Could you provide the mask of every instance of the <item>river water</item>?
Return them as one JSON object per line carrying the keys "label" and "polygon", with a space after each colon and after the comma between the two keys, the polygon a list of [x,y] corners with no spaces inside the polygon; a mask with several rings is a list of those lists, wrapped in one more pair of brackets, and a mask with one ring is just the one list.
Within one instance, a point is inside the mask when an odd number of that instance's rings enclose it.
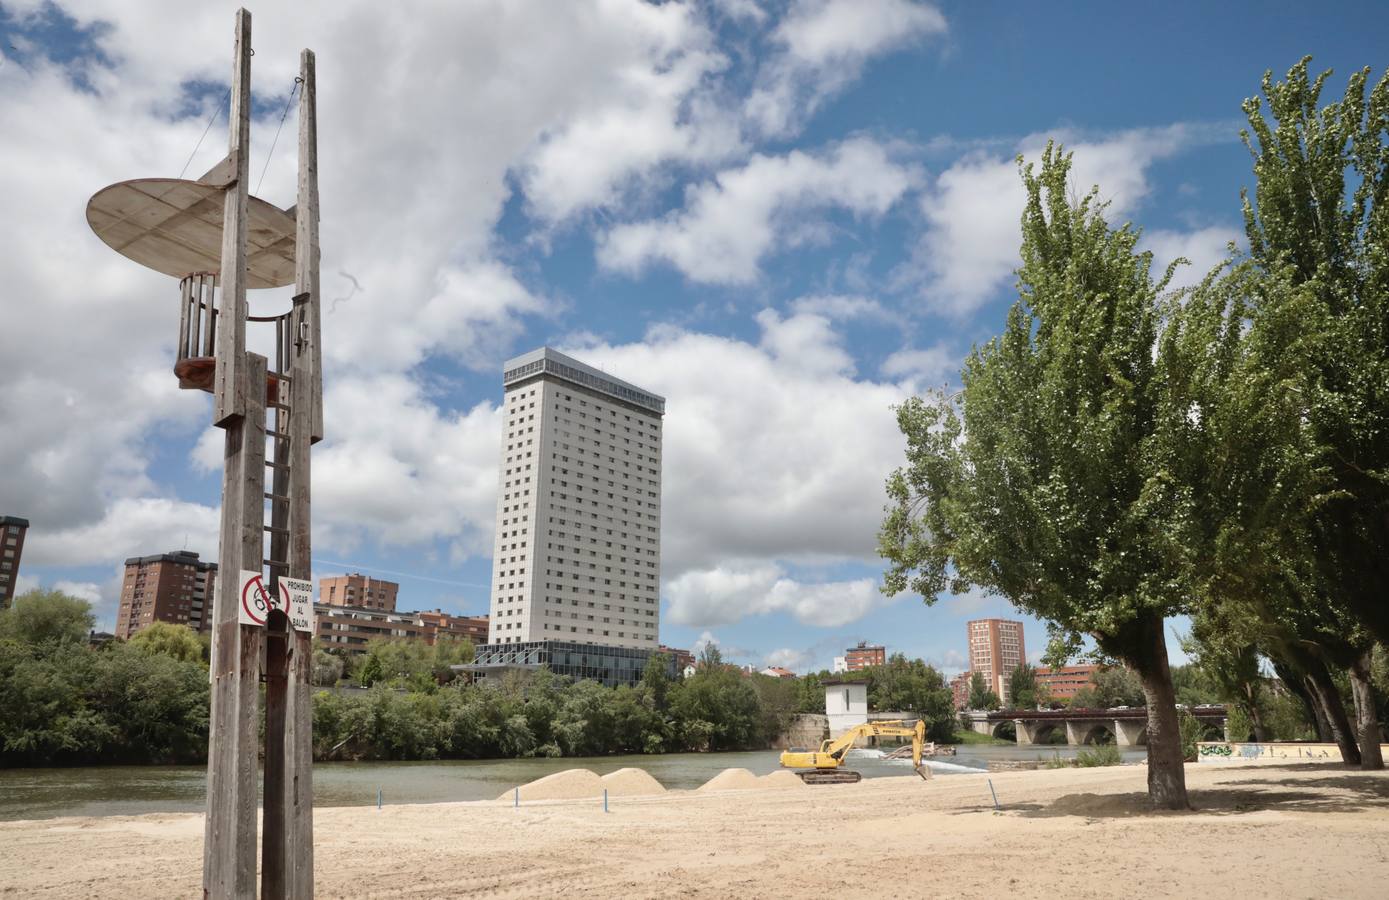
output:
{"label": "river water", "polygon": [[[695,789],[727,767],[744,767],[759,775],[779,768],[776,750],[734,753],[615,756],[584,758],[408,762],[318,763],[313,770],[315,807],[362,806],[378,803],[401,804],[488,800],[497,798],[512,787],[565,769],[581,767],[603,774],[628,766],[642,767],[669,789]],[[0,820],[203,811],[206,767],[150,766],[144,767],[106,767],[0,770]],[[969,745],[958,747],[958,756],[927,760],[936,775],[947,775],[983,771],[991,760],[1028,760],[1075,756],[1076,748],[1053,746],[1023,748],[999,745]],[[883,760],[875,750],[853,750],[849,766],[867,778],[910,774],[910,761]],[[1125,762],[1143,759],[1145,750],[1124,751]]]}

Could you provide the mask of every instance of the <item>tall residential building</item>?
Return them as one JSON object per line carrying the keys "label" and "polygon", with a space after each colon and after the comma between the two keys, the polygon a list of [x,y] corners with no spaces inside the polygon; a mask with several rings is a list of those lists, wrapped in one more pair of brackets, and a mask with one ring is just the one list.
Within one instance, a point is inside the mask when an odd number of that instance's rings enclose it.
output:
{"label": "tall residential building", "polygon": [[968,704],[972,672],[964,671],[955,676],[950,682],[954,708],[958,711],[968,709]]}
{"label": "tall residential building", "polygon": [[115,634],[117,638],[126,639],[156,621],[185,624],[199,631],[210,630],[217,563],[201,561],[197,552],[182,550],[159,555],[126,559]]}
{"label": "tall residential building", "polygon": [[1094,684],[1094,676],[1100,667],[1097,665],[1088,664],[1049,668],[1037,668],[1036,673],[1037,686],[1046,690],[1053,700],[1070,701],[1079,691]]}
{"label": "tall residential building", "polygon": [[504,367],[504,422],[501,443],[488,645],[510,645],[549,641],[653,651],[658,647],[660,562],[661,464],[663,398],[546,347],[508,361]]}
{"label": "tall residential building", "polygon": [[350,573],[345,575],[322,577],[319,583],[319,602],[335,606],[346,606],[391,612],[396,610],[399,587],[397,583],[374,578],[358,573]]}
{"label": "tall residential building", "polygon": [[881,645],[871,645],[866,642],[860,642],[854,647],[846,649],[844,658],[847,671],[857,671],[874,666],[884,665],[886,661],[885,647]]}
{"label": "tall residential building", "polygon": [[0,609],[10,608],[15,591],[26,534],[30,524],[27,519],[10,516],[0,516],[0,556]]}
{"label": "tall residential building", "polygon": [[967,622],[967,631],[969,646],[969,667],[972,672],[982,673],[986,681],[1006,707],[1011,701],[1011,692],[1009,688],[1009,678],[1013,670],[1026,660],[1023,627],[1023,622],[993,618]]}

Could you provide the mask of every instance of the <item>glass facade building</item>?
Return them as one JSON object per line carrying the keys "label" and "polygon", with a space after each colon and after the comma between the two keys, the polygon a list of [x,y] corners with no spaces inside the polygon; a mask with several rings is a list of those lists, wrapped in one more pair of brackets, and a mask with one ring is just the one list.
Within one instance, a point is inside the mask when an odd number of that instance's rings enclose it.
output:
{"label": "glass facade building", "polygon": [[[563,641],[535,641],[509,644],[486,644],[476,648],[474,663],[452,667],[479,679],[498,678],[510,671],[524,671],[546,668],[556,675],[567,676],[577,680],[595,680],[607,686],[634,685],[639,681],[650,657],[659,651],[645,648],[615,647]],[[676,677],[675,659],[667,655],[668,675]]]}

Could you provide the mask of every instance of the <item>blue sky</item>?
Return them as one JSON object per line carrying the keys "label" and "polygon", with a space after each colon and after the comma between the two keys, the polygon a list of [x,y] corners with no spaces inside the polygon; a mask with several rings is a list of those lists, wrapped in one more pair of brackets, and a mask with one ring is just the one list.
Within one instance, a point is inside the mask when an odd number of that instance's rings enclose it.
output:
{"label": "blue sky", "polygon": [[[1337,95],[1354,67],[1383,65],[1383,4],[1167,3],[1157,10],[1110,4],[917,3],[908,0],[502,3],[497,0],[414,14],[350,2],[255,10],[253,173],[264,165],[302,45],[319,52],[328,435],[315,457],[315,574],[357,569],[400,580],[403,607],[486,611],[503,359],[547,342],[666,396],[662,641],[680,647],[714,639],[736,660],[817,668],[861,638],[958,670],[967,618],[1014,613],[994,597],[883,599],[873,547],[884,479],[903,454],[889,406],[912,393],[953,381],[968,347],[995,334],[1011,299],[1020,190],[1013,158],[1056,138],[1075,150],[1078,189],[1098,183],[1116,220],[1139,223],[1160,263],[1181,254],[1206,268],[1239,236],[1239,191],[1252,177],[1238,134],[1242,100],[1309,53]],[[111,253],[84,227],[85,199],[110,181],[178,174],[226,90],[233,5],[0,2],[0,116],[8,125],[0,187],[25,214],[1,223],[0,356],[11,362],[0,404],[0,512],[34,521],[24,577],[89,596],[111,623],[122,558],[186,547],[214,557],[220,469],[205,396],[176,391],[170,371],[175,286]],[[293,113],[259,193],[286,207],[293,197]],[[194,156],[193,175],[216,163],[226,138],[221,115]],[[1028,620],[1028,650],[1043,649],[1044,625]]]}

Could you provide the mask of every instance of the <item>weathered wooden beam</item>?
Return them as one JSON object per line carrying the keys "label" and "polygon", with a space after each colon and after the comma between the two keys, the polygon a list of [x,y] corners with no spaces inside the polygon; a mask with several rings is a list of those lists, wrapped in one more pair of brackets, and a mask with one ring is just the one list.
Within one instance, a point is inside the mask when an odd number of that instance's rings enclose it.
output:
{"label": "weathered wooden beam", "polygon": [[323,439],[321,321],[319,222],[319,197],[317,163],[316,86],[315,53],[306,49],[301,52],[301,100],[299,112],[298,183],[294,217],[296,225],[296,294],[308,294],[307,321],[312,387],[309,410],[311,441],[315,443]]}
{"label": "weathered wooden beam", "polygon": [[292,777],[293,768],[286,754],[286,722],[289,709],[288,676],[291,633],[287,617],[277,613],[270,616],[265,629],[266,657],[265,673],[264,788],[261,869],[261,895],[264,900],[288,900],[293,896],[288,890],[286,865],[293,865],[290,848],[286,839],[286,825],[288,778]]}
{"label": "weathered wooden beam", "polygon": [[228,155],[196,180],[200,183],[222,189],[226,189],[235,183],[241,174],[241,170],[238,157],[239,149],[234,147]]}
{"label": "weathered wooden beam", "polygon": [[[244,364],[245,348],[247,265],[248,172],[250,119],[251,14],[245,8],[237,10],[235,48],[229,119],[229,158],[234,158],[236,169],[235,184],[225,191],[224,202],[220,280],[221,290],[221,322],[217,342],[213,424],[223,427],[231,420],[246,415],[246,380],[237,376],[237,370]],[[263,391],[258,383],[256,390]]]}
{"label": "weathered wooden beam", "polygon": [[[265,418],[262,391],[241,390],[247,401],[247,414],[226,424],[218,577],[214,593],[211,681],[211,706],[203,880],[206,898],[255,898],[256,889],[256,840],[259,667],[262,631],[259,627],[238,624],[240,570],[259,571],[263,539]],[[236,370],[240,379],[265,384],[266,359],[248,353]]]}

